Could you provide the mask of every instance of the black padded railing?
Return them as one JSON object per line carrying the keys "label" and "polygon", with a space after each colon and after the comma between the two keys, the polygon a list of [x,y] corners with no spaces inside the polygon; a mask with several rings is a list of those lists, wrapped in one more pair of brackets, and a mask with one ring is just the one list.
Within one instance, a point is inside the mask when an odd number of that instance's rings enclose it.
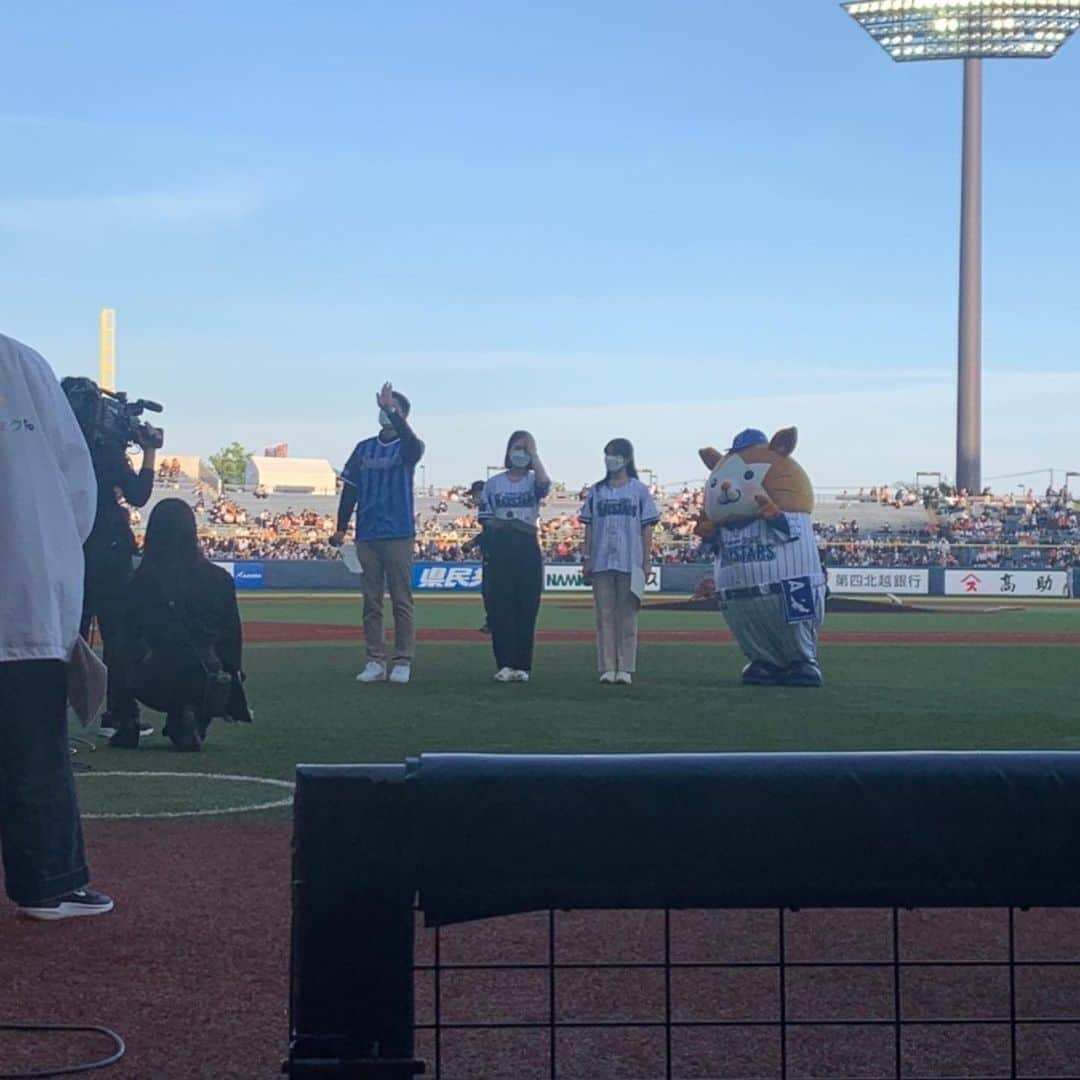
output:
{"label": "black padded railing", "polygon": [[[432,755],[401,766],[301,767],[297,772],[290,1075],[398,1078],[427,1072],[444,1080],[485,1076],[605,1077],[802,1076],[1066,1076],[1080,1058],[1080,1003],[1070,992],[1080,968],[1080,943],[1061,941],[1061,956],[1028,955],[1016,938],[1035,908],[1077,908],[1080,886],[1080,755],[1064,753],[930,753],[545,757]],[[560,956],[560,911],[581,911],[658,909],[657,939],[644,959]],[[672,953],[672,937],[686,911],[770,910],[775,924],[769,955],[713,959]],[[875,909],[887,923],[872,957],[817,959],[791,953],[790,934],[809,909]],[[966,959],[908,955],[904,931],[918,910],[984,909],[1002,939],[989,954]],[[538,912],[529,959],[445,957],[444,938],[468,922]],[[689,1013],[678,988],[689,978],[752,971],[767,975],[773,1003],[747,1015],[709,1015],[699,998]],[[653,988],[648,1008],[576,1018],[559,996],[582,970],[638,977]],[[796,997],[797,983],[827,971],[874,972],[880,996],[866,1016],[857,1009],[817,1015]],[[1001,991],[989,1011],[916,1008],[910,981],[949,970],[992,981]],[[503,1001],[494,1018],[447,1003],[448,987],[485,972],[529,983],[520,1017]],[[830,1058],[807,1056],[810,1041],[845,1033],[878,1047],[871,1071],[821,1072]],[[927,1033],[944,1032],[955,1045],[959,1029],[976,1030],[989,1049],[963,1073],[949,1056],[925,1052]],[[581,1036],[603,1039],[615,1032],[639,1033],[638,1058],[590,1057]],[[714,1058],[725,1044],[741,1062],[748,1048],[723,1039],[756,1030],[764,1058],[741,1075]],[[1040,1009],[1028,983],[1034,974],[1057,981],[1050,1011]],[[414,904],[430,929],[414,929]],[[459,1051],[464,1033],[471,1039],[471,1055]]]}

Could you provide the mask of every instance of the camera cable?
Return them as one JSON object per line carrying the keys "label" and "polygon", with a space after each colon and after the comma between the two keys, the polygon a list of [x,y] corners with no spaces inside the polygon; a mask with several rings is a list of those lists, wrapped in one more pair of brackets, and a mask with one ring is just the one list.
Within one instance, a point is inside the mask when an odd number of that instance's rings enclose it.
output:
{"label": "camera cable", "polygon": [[0,1024],[0,1031],[28,1033],[29,1032],[61,1032],[99,1035],[111,1041],[115,1050],[110,1056],[95,1061],[58,1068],[32,1071],[8,1072],[0,1072],[0,1080],[44,1080],[44,1078],[63,1077],[107,1068],[119,1062],[126,1052],[126,1046],[122,1037],[108,1027],[93,1025],[21,1024]]}

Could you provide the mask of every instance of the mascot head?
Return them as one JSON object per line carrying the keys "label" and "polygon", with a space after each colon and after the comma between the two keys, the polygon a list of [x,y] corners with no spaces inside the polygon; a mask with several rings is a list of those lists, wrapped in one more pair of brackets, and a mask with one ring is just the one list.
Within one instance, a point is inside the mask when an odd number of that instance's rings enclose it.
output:
{"label": "mascot head", "polygon": [[736,437],[730,450],[724,453],[711,448],[700,451],[701,458],[711,472],[705,487],[704,515],[709,521],[718,526],[738,525],[759,517],[773,517],[780,513],[811,513],[814,506],[814,493],[809,477],[791,455],[797,443],[797,429],[793,427],[778,431],[771,440],[761,431],[750,429],[742,432]]}

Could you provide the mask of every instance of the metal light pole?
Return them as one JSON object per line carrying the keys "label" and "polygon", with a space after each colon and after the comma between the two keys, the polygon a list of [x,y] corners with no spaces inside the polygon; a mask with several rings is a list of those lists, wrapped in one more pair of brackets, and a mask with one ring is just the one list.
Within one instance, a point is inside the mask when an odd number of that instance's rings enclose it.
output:
{"label": "metal light pole", "polygon": [[981,492],[982,295],[982,138],[983,118],[982,59],[969,58],[964,61],[963,145],[959,298],[956,487],[974,494]]}
{"label": "metal light pole", "polygon": [[981,491],[982,214],[982,142],[983,120],[982,59],[987,58],[1050,59],[1080,27],[1080,0],[850,0],[841,6],[895,61],[964,60],[964,88],[958,358],[956,486],[975,494]]}

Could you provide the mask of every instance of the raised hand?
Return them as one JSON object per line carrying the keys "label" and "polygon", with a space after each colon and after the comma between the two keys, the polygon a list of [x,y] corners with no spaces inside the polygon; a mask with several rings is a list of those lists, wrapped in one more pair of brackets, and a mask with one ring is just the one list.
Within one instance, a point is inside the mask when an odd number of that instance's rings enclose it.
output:
{"label": "raised hand", "polygon": [[385,382],[377,396],[377,402],[380,408],[389,414],[396,410],[396,403],[393,394],[393,388],[391,382]]}

